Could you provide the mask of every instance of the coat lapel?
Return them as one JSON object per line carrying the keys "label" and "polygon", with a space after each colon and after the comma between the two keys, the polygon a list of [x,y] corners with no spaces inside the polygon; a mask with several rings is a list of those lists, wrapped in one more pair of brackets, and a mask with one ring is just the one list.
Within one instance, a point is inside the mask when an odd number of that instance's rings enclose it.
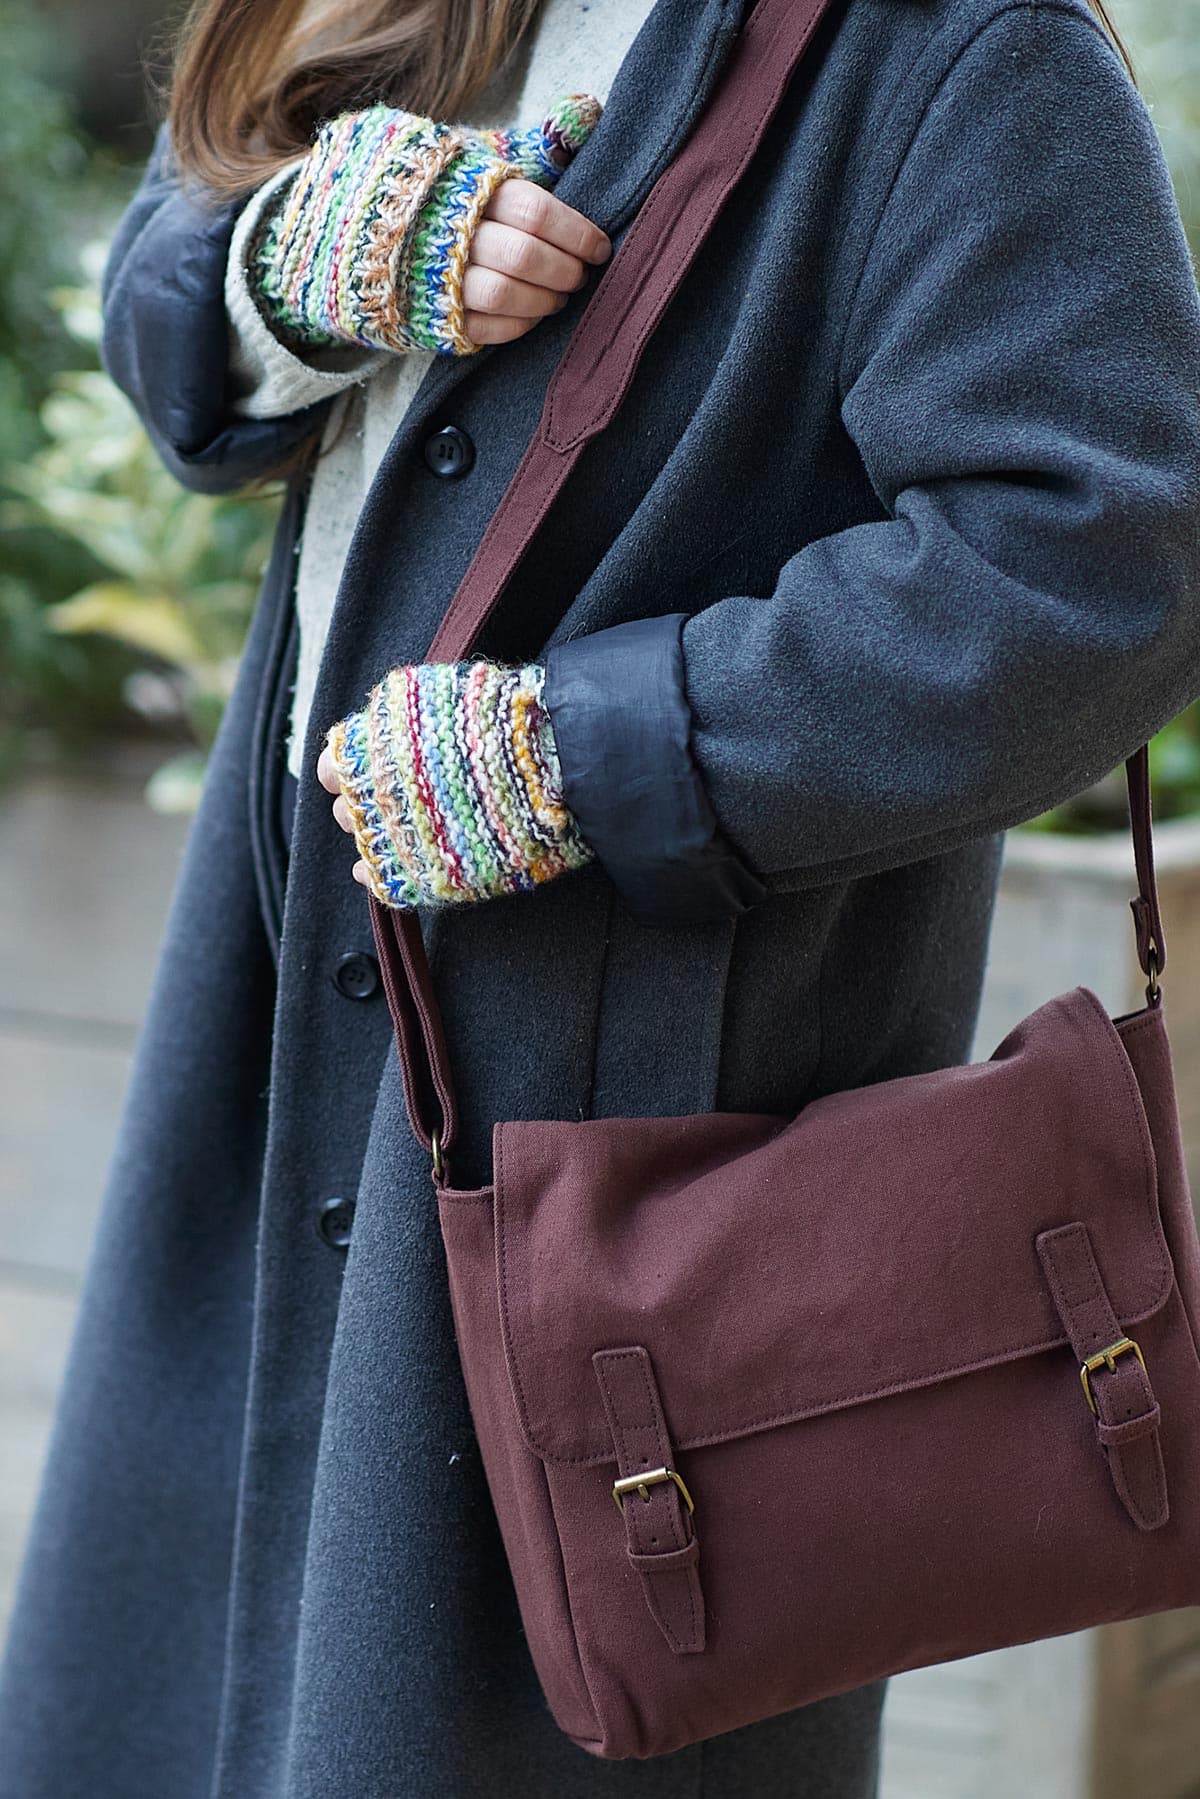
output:
{"label": "coat lapel", "polygon": [[[627,225],[698,119],[738,32],[747,0],[657,0],[617,70],[599,123],[555,186],[560,198],[598,222],[614,238]],[[357,697],[361,681],[378,679],[379,669],[363,665],[364,646],[377,642],[373,597],[392,585],[391,568],[396,551],[395,495],[399,474],[436,413],[447,417],[449,401],[461,383],[498,348],[512,361],[513,377],[536,405],[527,430],[533,430],[545,387],[603,271],[597,268],[560,313],[550,315],[514,345],[485,345],[469,356],[436,356],[393,434],[362,507],[345,563],[323,656],[320,683],[328,693]],[[524,434],[508,446],[513,467],[526,447]],[[425,641],[431,641],[440,611],[428,624]],[[450,601],[452,583],[441,603]]]}
{"label": "coat lapel", "polygon": [[[615,236],[629,221],[682,144],[707,101],[745,15],[749,0],[657,0],[616,72],[599,123],[555,185],[556,196]],[[493,343],[468,356],[439,356],[430,366],[412,401],[405,423],[414,427],[444,402],[460,381],[500,346]],[[598,270],[581,293],[584,301],[602,272]],[[576,317],[576,305],[566,310]]]}

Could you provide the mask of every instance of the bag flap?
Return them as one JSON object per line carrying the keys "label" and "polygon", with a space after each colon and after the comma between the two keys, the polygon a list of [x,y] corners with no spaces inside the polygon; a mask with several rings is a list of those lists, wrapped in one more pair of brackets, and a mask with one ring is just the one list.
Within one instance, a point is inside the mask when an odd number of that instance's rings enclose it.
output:
{"label": "bag flap", "polygon": [[1038,1231],[1077,1220],[1086,1221],[1115,1310],[1125,1328],[1162,1306],[1174,1274],[1159,1218],[1154,1152],[1141,1095],[1119,1034],[1096,995],[1081,986],[1032,1012],[984,1062],[899,1078],[817,1098],[793,1118],[745,1113],[611,1120],[503,1122],[495,1127],[496,1244],[500,1305],[512,1389],[528,1445],[546,1460],[605,1462],[614,1454],[590,1360],[595,1349],[644,1344],[654,1361],[672,1439],[679,1451],[904,1391],[1066,1343],[1034,1246]]}

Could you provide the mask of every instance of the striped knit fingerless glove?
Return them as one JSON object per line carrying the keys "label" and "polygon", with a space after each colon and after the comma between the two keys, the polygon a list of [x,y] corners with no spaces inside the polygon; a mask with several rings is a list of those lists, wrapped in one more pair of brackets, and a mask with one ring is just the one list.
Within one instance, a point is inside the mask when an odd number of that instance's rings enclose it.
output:
{"label": "striped knit fingerless glove", "polygon": [[403,909],[483,900],[528,890],[594,858],[562,797],[560,771],[550,718],[541,702],[545,671],[541,665],[507,666],[480,660],[402,666],[390,672],[370,693],[365,708],[334,725],[327,736],[373,895],[385,906]]}
{"label": "striped knit fingerless glove", "polygon": [[462,290],[470,240],[496,188],[514,175],[551,188],[599,119],[602,106],[593,96],[570,94],[557,99],[541,124],[522,131],[474,130],[383,105],[341,115],[322,127],[312,148],[276,206],[268,210],[251,253],[251,277],[267,319],[284,339],[318,347],[344,342],[401,353],[415,347],[464,356],[480,348],[464,334]]}

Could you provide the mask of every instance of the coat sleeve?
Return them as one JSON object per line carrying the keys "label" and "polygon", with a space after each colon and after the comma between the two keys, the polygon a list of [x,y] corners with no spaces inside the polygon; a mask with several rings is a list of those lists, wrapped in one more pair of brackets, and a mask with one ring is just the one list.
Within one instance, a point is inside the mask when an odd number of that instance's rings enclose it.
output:
{"label": "coat sleeve", "polygon": [[140,185],[118,226],[103,275],[101,358],[104,368],[133,405],[165,465],[184,486],[204,493],[230,492],[270,472],[322,426],[328,402],[268,420],[235,415],[224,285],[229,248],[241,204],[217,206],[184,189],[172,164],[166,127],[159,134]]}
{"label": "coat sleeve", "polygon": [[841,412],[885,515],[805,544],[783,566],[772,594],[725,596],[695,612],[638,621],[549,646],[545,695],[562,765],[564,795],[587,839],[637,913],[650,920],[718,918],[781,888],[822,885],[920,859],[1032,817],[1096,781],[1200,694],[1200,301],[1169,175],[1147,111],[1108,40],[1081,10],[1049,1],[999,11],[952,60],[904,155],[857,285],[842,352]]}

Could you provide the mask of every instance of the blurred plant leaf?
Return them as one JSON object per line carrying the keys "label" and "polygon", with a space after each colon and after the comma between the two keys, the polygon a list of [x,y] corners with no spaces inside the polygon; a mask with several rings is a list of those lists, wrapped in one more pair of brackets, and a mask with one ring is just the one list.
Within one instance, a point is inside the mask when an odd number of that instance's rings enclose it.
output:
{"label": "blurred plant leaf", "polygon": [[147,802],[155,812],[162,814],[184,814],[194,811],[202,790],[207,758],[198,750],[182,752],[161,765],[150,778],[145,789]]}
{"label": "blurred plant leaf", "polygon": [[106,581],[95,583],[47,610],[51,629],[65,633],[102,633],[172,664],[185,666],[204,660],[204,648],[183,604],[167,595],[142,591],[130,582]]}

